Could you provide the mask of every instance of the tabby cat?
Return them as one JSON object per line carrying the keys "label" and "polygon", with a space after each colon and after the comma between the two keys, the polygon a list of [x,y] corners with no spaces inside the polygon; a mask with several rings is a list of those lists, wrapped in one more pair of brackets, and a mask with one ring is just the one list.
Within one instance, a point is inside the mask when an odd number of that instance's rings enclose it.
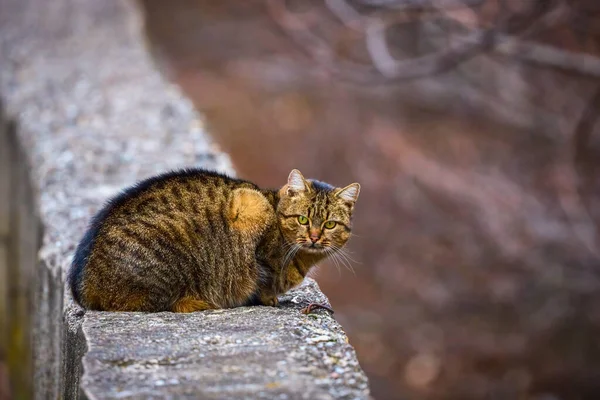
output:
{"label": "tabby cat", "polygon": [[185,312],[259,304],[278,305],[278,295],[301,283],[312,266],[343,247],[351,236],[351,216],[360,188],[358,182],[340,189],[316,180],[306,180],[298,170],[291,171],[287,184],[279,190],[263,190],[250,182],[199,169],[189,169],[164,174],[141,182],[112,199],[94,218],[77,248],[68,276],[68,281],[76,301],[87,309],[111,311]]}

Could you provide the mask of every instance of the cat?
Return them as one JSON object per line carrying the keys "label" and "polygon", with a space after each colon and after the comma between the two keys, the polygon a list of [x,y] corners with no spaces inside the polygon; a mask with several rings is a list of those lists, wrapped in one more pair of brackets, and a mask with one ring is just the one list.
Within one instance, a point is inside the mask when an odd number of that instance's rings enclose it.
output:
{"label": "cat", "polygon": [[287,184],[278,190],[263,190],[251,182],[200,169],[188,169],[166,173],[142,181],[113,198],[94,216],[76,251],[67,279],[75,300],[85,309],[109,311],[187,312],[252,305],[278,305],[277,296],[300,284],[311,268],[320,261],[343,248],[351,235],[353,210],[361,187],[357,182],[340,189],[316,180],[305,179],[299,170],[290,171]]}

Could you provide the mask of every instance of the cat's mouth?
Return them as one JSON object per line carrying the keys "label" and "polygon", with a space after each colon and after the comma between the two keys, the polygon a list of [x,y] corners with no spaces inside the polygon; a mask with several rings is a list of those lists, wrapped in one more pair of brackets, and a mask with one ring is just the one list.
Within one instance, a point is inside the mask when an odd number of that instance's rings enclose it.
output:
{"label": "cat's mouth", "polygon": [[319,253],[324,251],[324,247],[322,244],[316,243],[306,243],[302,245],[302,249],[305,251],[312,253]]}

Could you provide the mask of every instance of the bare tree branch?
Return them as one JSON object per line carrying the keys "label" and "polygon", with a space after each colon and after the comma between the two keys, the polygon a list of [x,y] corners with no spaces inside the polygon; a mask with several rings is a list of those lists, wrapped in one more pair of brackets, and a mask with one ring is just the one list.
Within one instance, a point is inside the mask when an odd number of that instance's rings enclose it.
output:
{"label": "bare tree branch", "polygon": [[590,139],[593,131],[600,117],[600,86],[599,86],[589,100],[578,122],[574,131],[573,140],[574,162],[579,164],[589,160],[588,152]]}
{"label": "bare tree branch", "polygon": [[[364,35],[366,47],[371,59],[372,65],[363,64],[339,59],[328,43],[313,32],[309,22],[289,11],[280,0],[267,0],[268,8],[272,16],[290,37],[329,73],[343,79],[366,84],[386,83],[390,80],[409,80],[427,77],[446,72],[482,53],[489,53],[531,64],[586,76],[600,77],[600,59],[591,55],[566,51],[551,46],[526,41],[522,39],[569,21],[573,16],[572,10],[565,1],[550,1],[538,3],[528,15],[519,17],[516,26],[524,25],[526,29],[517,29],[517,35],[503,34],[504,26],[515,26],[515,21],[508,16],[503,17],[502,22],[486,30],[478,29],[464,19],[477,21],[476,16],[465,18],[471,7],[481,2],[453,0],[362,1],[361,4],[399,10],[397,14],[372,15],[366,16],[362,14],[345,0],[323,0],[326,7],[348,28]],[[451,10],[461,10],[461,23],[468,23],[464,28],[470,31],[465,36],[453,39],[455,43],[442,50],[416,58],[399,60],[392,57],[386,37],[386,32],[389,26],[417,20],[444,18],[457,21],[446,14]]]}
{"label": "bare tree branch", "polygon": [[408,80],[430,76],[445,72],[481,53],[490,50],[495,44],[497,32],[493,30],[472,33],[463,43],[446,50],[414,59],[400,61],[396,60],[390,55],[385,38],[385,30],[379,22],[374,22],[367,28],[366,37],[367,48],[376,67],[385,77],[397,80]]}
{"label": "bare tree branch", "polygon": [[366,6],[391,9],[394,10],[402,10],[418,8],[423,9],[437,9],[442,8],[449,10],[463,8],[471,8],[480,6],[487,0],[355,0],[353,2]]}
{"label": "bare tree branch", "polygon": [[551,46],[522,41],[517,38],[505,37],[497,39],[497,44],[493,50],[496,54],[514,59],[517,59],[530,64],[558,70],[569,73],[573,73],[594,78],[600,78],[600,58],[591,55],[563,50]]}
{"label": "bare tree branch", "polygon": [[572,135],[572,146],[565,149],[562,162],[557,165],[556,179],[558,199],[572,229],[575,234],[593,256],[600,257],[600,241],[598,233],[600,227],[594,221],[593,216],[583,199],[584,197],[580,190],[581,182],[579,168],[590,161],[589,152],[589,141],[600,116],[600,85],[595,90],[585,107]]}
{"label": "bare tree branch", "polygon": [[[547,49],[530,44],[520,43],[517,39],[500,33],[501,26],[483,31],[473,31],[467,37],[460,39],[461,43],[453,47],[413,60],[396,60],[390,55],[385,37],[385,27],[375,19],[367,29],[366,34],[367,48],[376,67],[385,76],[392,79],[412,79],[434,75],[447,71],[483,52],[490,51],[498,51],[505,55],[521,56],[523,60],[536,61],[530,57],[534,51],[536,56],[540,56],[541,63],[547,62],[557,66],[558,60]],[[543,17],[535,20],[534,24],[521,33],[525,37],[545,29],[563,20],[567,11],[562,2],[553,10],[544,10]],[[577,61],[570,57],[562,67],[566,68],[570,66],[577,68]],[[524,54],[519,54],[520,50]],[[595,71],[595,67],[590,70]]]}

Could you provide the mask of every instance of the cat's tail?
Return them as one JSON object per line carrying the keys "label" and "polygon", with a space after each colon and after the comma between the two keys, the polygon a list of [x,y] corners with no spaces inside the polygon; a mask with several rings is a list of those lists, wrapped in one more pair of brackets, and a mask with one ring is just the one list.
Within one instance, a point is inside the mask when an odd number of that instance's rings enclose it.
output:
{"label": "cat's tail", "polygon": [[94,239],[94,233],[92,230],[88,230],[77,247],[70,267],[67,274],[66,282],[71,291],[73,297],[78,304],[82,306],[82,293],[85,268],[90,254]]}

